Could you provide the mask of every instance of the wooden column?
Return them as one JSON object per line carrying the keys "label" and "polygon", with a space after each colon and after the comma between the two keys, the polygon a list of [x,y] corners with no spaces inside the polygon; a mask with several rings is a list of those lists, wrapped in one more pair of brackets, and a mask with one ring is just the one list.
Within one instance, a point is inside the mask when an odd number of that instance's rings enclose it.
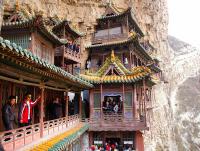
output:
{"label": "wooden column", "polygon": [[144,108],[145,120],[145,124],[146,122],[146,82],[145,84],[146,80],[144,78],[143,81],[143,87],[144,101]]}
{"label": "wooden column", "polygon": [[138,85],[134,84],[133,89],[134,98],[133,99],[133,106],[134,104],[133,111],[133,117],[136,118],[137,118],[137,86]]}
{"label": "wooden column", "polygon": [[122,115],[124,118],[124,105],[125,97],[125,93],[124,82],[122,85],[122,99],[123,103],[122,110]]}
{"label": "wooden column", "polygon": [[82,117],[82,102],[81,91],[79,94],[79,115],[81,119]]}
{"label": "wooden column", "polygon": [[129,65],[131,70],[132,66],[132,55],[131,50],[129,54],[130,54],[130,59],[129,64],[131,65]]}
{"label": "wooden column", "polygon": [[93,94],[93,90],[91,88],[89,91],[90,100],[89,98],[90,105],[89,103],[90,107],[90,118],[92,118],[94,110],[94,103]]}
{"label": "wooden column", "polygon": [[44,120],[43,122],[44,112],[44,87],[39,88],[41,89],[41,100],[40,104],[41,102],[40,107],[40,137],[43,137],[44,123],[43,124]]}
{"label": "wooden column", "polygon": [[68,91],[66,91],[65,94],[65,99],[66,103],[65,110],[65,116],[68,117],[68,103],[69,99],[68,95]]}
{"label": "wooden column", "polygon": [[[102,84],[100,85],[100,91],[101,91],[101,119],[103,118],[103,108],[102,107],[103,107],[103,87]],[[102,120],[101,120],[102,121]]]}

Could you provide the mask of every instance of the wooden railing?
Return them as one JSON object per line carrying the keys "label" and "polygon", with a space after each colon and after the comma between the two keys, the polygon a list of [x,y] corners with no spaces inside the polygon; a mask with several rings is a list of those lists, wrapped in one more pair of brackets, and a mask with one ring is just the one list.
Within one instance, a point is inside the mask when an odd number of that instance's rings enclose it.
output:
{"label": "wooden railing", "polygon": [[55,56],[63,56],[63,50],[64,52],[64,57],[67,59],[71,60],[75,62],[80,63],[81,59],[80,61],[81,54],[79,49],[79,52],[78,52],[67,47],[63,47],[65,46],[57,48],[56,49]]}
{"label": "wooden railing", "polygon": [[135,118],[125,118],[123,115],[119,114],[105,115],[105,114],[100,118],[95,118],[95,117],[88,119],[89,125],[90,123],[90,128],[88,128],[92,131],[128,131],[139,130],[143,130],[147,129],[146,123],[144,118],[137,119]]}
{"label": "wooden railing", "polygon": [[106,42],[110,42],[120,40],[124,40],[128,38],[128,34],[126,33],[122,33],[124,34],[115,34],[109,35],[99,36],[95,36],[95,34],[93,35],[92,44],[102,43]]}
{"label": "wooden railing", "polygon": [[41,136],[41,132],[43,132],[43,136],[45,137],[49,137],[48,136],[76,125],[80,122],[79,116],[78,115],[74,115],[72,116],[66,117],[45,122],[42,124],[43,126],[41,130],[41,123],[36,124],[20,128],[13,130],[7,131],[0,133],[0,139],[1,143],[6,151],[14,151],[19,149],[35,141],[37,141],[42,138]]}

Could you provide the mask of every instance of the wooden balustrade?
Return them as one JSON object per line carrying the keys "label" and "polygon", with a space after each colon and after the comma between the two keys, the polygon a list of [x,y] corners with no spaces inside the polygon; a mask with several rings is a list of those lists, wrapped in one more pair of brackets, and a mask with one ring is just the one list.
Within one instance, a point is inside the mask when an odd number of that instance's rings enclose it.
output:
{"label": "wooden balustrade", "polygon": [[71,60],[75,62],[80,63],[81,54],[79,49],[79,52],[78,52],[67,47],[64,48],[64,46],[62,47],[56,48],[55,55],[56,56],[63,56],[63,50],[64,52],[64,57],[69,60]]}
{"label": "wooden balustrade", "polygon": [[[7,131],[0,133],[0,139],[1,143],[6,151],[14,151],[23,147],[29,144],[42,138],[40,135],[41,132],[40,127],[40,123],[39,123],[37,124],[36,124],[20,128],[13,130]],[[53,134],[71,127],[74,126],[80,122],[79,116],[78,115],[74,115],[72,116],[66,117],[44,122],[43,132],[43,136],[46,137],[49,135]]]}
{"label": "wooden balustrade", "polygon": [[109,42],[115,41],[118,40],[124,40],[128,38],[128,34],[126,33],[122,33],[124,34],[114,34],[110,35],[98,36],[93,35],[92,44],[100,43]]}
{"label": "wooden balustrade", "polygon": [[89,122],[90,126],[89,130],[90,129],[92,131],[130,131],[139,130],[143,130],[147,129],[145,120],[144,119],[144,118],[137,119],[133,118],[126,118],[121,114],[105,114],[101,117],[103,118],[97,118],[93,117],[89,119],[85,120],[85,122]]}

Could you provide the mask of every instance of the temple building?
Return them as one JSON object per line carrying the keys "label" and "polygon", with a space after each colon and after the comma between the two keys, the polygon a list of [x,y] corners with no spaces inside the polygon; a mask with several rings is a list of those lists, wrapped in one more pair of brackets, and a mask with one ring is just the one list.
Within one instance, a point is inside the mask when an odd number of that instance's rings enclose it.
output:
{"label": "temple building", "polygon": [[71,26],[69,21],[68,21],[65,20],[58,23],[54,26],[52,30],[59,38],[64,39],[68,42],[66,44],[62,46],[57,48],[55,54],[55,65],[56,65],[62,68],[70,73],[75,74],[76,74],[80,73],[81,63],[81,55],[83,47],[82,36],[83,38],[84,34],[76,30]]}
{"label": "temple building", "polygon": [[154,48],[148,42],[143,40],[144,34],[133,17],[131,8],[129,8],[125,11],[121,13],[111,6],[109,4],[106,10],[102,17],[97,19],[97,24],[95,28],[95,32],[92,39],[92,44],[86,47],[89,52],[89,56],[87,62],[87,70],[85,74],[80,74],[81,78],[93,84],[93,88],[89,90],[90,99],[90,118],[89,133],[90,145],[94,145],[103,146],[108,143],[112,145],[117,145],[120,150],[129,147],[135,150],[142,151],[144,150],[144,145],[142,133],[146,130],[148,130],[147,108],[150,108],[151,100],[151,91],[153,84],[154,86],[159,77],[160,70],[157,63],[148,53]]}
{"label": "temple building", "polygon": [[[79,78],[55,65],[55,52],[58,47],[61,47],[67,43],[66,39],[63,39],[54,34],[50,28],[46,24],[46,19],[39,15],[31,17],[24,17],[24,14],[19,11],[10,13],[5,12],[4,21],[2,27],[0,41],[0,109],[7,104],[10,95],[16,96],[16,104],[12,108],[12,109],[17,119],[19,110],[19,107],[21,102],[26,99],[25,94],[29,92],[33,101],[40,95],[41,99],[33,109],[31,125],[23,127],[19,127],[18,123],[13,124],[13,129],[6,131],[2,121],[2,110],[0,110],[0,142],[6,151],[14,151],[22,149],[27,150],[35,150],[34,145],[39,150],[46,150],[50,149],[55,150],[59,145],[59,148],[72,150],[77,150],[77,148],[81,148],[84,134],[88,129],[88,124],[81,122],[82,109],[81,105],[82,101],[81,93],[83,90],[91,88],[93,85]],[[58,99],[59,116],[55,119],[54,101]],[[43,142],[41,145],[41,139]]]}
{"label": "temple building", "polygon": [[[27,150],[39,150],[43,151],[48,150],[63,150],[74,151],[89,150],[89,146],[95,145],[104,147],[107,143],[116,147],[121,151],[126,148],[131,148],[138,151],[144,151],[144,146],[143,135],[144,131],[149,129],[150,124],[149,117],[149,112],[152,108],[151,95],[152,88],[160,79],[161,71],[159,67],[159,60],[150,56],[154,49],[139,26],[133,15],[131,7],[121,13],[113,5],[107,5],[105,12],[97,21],[90,45],[85,46],[84,39],[84,34],[75,29],[69,21],[46,18],[42,15],[36,15],[32,16],[20,11],[17,2],[14,10],[5,10],[3,23],[0,35],[0,109],[7,103],[9,96],[16,96],[16,103],[12,108],[13,112],[16,117],[19,111],[19,106],[21,102],[26,101],[25,95],[28,91],[34,101],[38,95],[41,95],[41,100],[34,107],[30,125],[21,127],[16,123],[12,129],[6,131],[2,121],[3,110],[0,110],[0,142],[6,151]],[[85,48],[89,55],[84,66],[82,55]],[[60,110],[53,110],[57,101]],[[80,72],[82,66],[86,68],[85,72]],[[54,114],[59,112],[59,116],[55,118]],[[87,104],[84,108],[83,99]]]}

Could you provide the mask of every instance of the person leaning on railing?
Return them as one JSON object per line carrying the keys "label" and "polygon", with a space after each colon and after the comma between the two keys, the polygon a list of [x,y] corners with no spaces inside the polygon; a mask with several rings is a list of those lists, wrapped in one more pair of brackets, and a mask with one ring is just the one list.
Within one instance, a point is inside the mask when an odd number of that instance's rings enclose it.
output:
{"label": "person leaning on railing", "polygon": [[37,102],[41,100],[41,96],[38,96],[36,100],[34,101],[31,100],[31,94],[29,93],[28,92],[25,96],[25,98],[20,104],[18,115],[19,126],[21,127],[31,125],[32,113],[32,109],[37,103]]}

